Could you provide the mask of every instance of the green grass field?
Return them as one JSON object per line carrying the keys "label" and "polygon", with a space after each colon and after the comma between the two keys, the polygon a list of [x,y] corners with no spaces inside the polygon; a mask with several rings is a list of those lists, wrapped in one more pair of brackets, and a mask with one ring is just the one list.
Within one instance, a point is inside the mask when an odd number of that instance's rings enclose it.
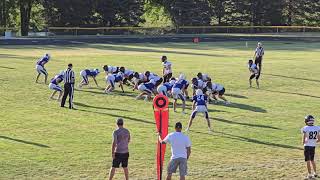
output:
{"label": "green grass field", "polygon": [[[189,134],[193,144],[191,158],[189,162],[189,179],[301,179],[306,173],[301,142],[300,128],[304,126],[304,116],[310,114],[319,117],[320,56],[319,43],[299,42],[263,42],[266,50],[260,89],[249,89],[247,80],[249,75],[246,65],[248,58],[252,57],[255,43],[249,41],[249,47],[245,47],[245,42],[216,42],[199,44],[183,43],[147,44],[96,44],[77,46],[0,46],[0,91],[1,95],[0,158],[0,179],[105,179],[111,164],[111,135],[115,127],[116,117],[123,117],[127,128],[132,132],[129,167],[131,179],[141,180],[148,179],[156,179],[155,166],[156,135],[151,102],[133,99],[138,94],[127,87],[125,95],[117,91],[110,95],[103,94],[101,89],[87,87],[75,92],[75,104],[78,110],[61,109],[58,102],[48,100],[51,92],[45,84],[35,84],[35,61],[47,51],[53,56],[47,67],[50,79],[61,70],[65,69],[67,63],[73,62],[77,77],[77,84],[80,80],[79,73],[81,69],[99,67],[102,71],[102,66],[106,64],[125,66],[132,70],[141,71],[149,70],[160,74],[161,68],[160,57],[165,54],[173,64],[175,75],[183,71],[189,80],[199,71],[207,73],[217,82],[225,85],[227,97],[233,104],[225,106],[221,103],[209,105],[210,113],[215,133],[208,134],[206,123],[201,115],[196,118]],[[181,121],[185,126],[192,110],[188,109],[186,115],[170,112],[170,124],[169,131],[173,131],[174,122]],[[105,86],[103,72],[98,77],[99,85]],[[115,179],[123,179],[122,171],[118,171]],[[166,165],[170,157],[170,150],[167,146]],[[192,108],[189,101],[187,107]]]}

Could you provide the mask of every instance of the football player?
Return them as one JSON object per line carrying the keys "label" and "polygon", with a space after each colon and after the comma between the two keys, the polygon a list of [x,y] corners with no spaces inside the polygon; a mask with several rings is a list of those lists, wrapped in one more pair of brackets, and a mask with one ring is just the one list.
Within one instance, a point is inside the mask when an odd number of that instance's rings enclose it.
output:
{"label": "football player", "polygon": [[[308,174],[306,177],[306,179],[312,179],[318,177],[316,170],[316,164],[314,160],[315,150],[316,145],[320,140],[320,127],[318,126],[314,126],[314,122],[315,120],[313,116],[311,115],[309,115],[305,117],[305,122],[306,126],[305,126],[301,129],[302,137],[302,143],[304,147],[304,152],[305,160],[307,167]],[[313,175],[312,172],[312,168],[313,170]]]}
{"label": "football player", "polygon": [[169,82],[170,78],[171,80],[172,74],[172,63],[168,61],[166,56],[162,56],[161,61],[162,61],[163,69],[162,71],[163,77],[164,82]]}
{"label": "football player", "polygon": [[207,108],[207,101],[208,99],[206,95],[204,95],[201,89],[197,89],[196,91],[196,95],[194,96],[192,100],[193,100],[192,110],[193,110],[192,114],[191,114],[187,129],[186,130],[186,131],[190,131],[189,130],[192,124],[192,122],[198,112],[200,113],[204,113],[205,117],[205,118],[207,121],[209,132],[211,132],[212,131]]}
{"label": "football player", "polygon": [[140,83],[138,87],[138,90],[141,91],[141,95],[140,93],[136,98],[137,100],[141,98],[146,95],[145,100],[146,101],[150,100],[151,98],[152,93],[155,94],[155,83],[157,83],[153,80],[148,81],[150,82],[144,83]]}
{"label": "football player", "polygon": [[97,87],[99,87],[99,86],[96,80],[96,76],[100,73],[99,70],[100,69],[84,69],[86,70],[82,70],[80,73],[81,78],[82,76],[82,80],[79,85],[80,88],[85,85],[88,85],[89,84],[89,80],[88,77],[92,77]]}
{"label": "football player", "polygon": [[253,63],[253,60],[249,60],[248,63],[248,68],[250,72],[249,83],[251,89],[252,85],[252,79],[254,79],[255,77],[256,81],[257,88],[259,88],[259,80],[258,82],[260,75],[260,74],[256,64]]}
{"label": "football player", "polygon": [[221,99],[226,103],[224,104],[232,104],[224,97],[225,89],[221,84],[220,84],[209,82],[207,84],[208,93],[212,96],[213,99],[217,101],[218,100],[217,97]]}
{"label": "football player", "polygon": [[172,88],[172,94],[174,101],[173,105],[174,111],[174,112],[178,112],[176,110],[177,104],[177,100],[180,99],[182,100],[182,113],[185,114],[185,98],[183,94],[183,90],[185,89],[187,81],[182,78],[180,79],[179,77],[178,81],[176,81]]}
{"label": "football player", "polygon": [[59,97],[58,95],[57,101],[60,101],[61,98],[63,93],[62,89],[59,85],[59,83],[61,83],[64,79],[64,73],[63,71],[61,72],[53,78],[51,80],[49,85],[49,89],[53,90],[55,91],[51,94],[50,99],[55,99],[54,97],[57,92],[59,92]]}
{"label": "football player", "polygon": [[45,76],[45,84],[47,84],[47,80],[48,74],[44,66],[45,66],[46,63],[48,63],[51,57],[47,52],[45,55],[36,62],[36,69],[38,73],[37,78],[36,76],[36,81],[34,82],[38,83],[38,80],[41,74],[44,74]]}
{"label": "football player", "polygon": [[104,64],[103,68],[106,73],[115,74],[117,74],[120,70],[120,68],[115,66],[105,65]]}
{"label": "football player", "polygon": [[157,90],[158,94],[162,94],[169,97],[171,95],[171,91],[174,84],[175,84],[176,80],[173,76],[169,82],[166,82],[162,84],[163,85],[158,86]]}
{"label": "football player", "polygon": [[108,94],[108,93],[112,92],[115,88],[115,83],[119,83],[119,85],[123,93],[124,93],[124,91],[122,81],[124,77],[125,68],[124,67],[120,67],[119,70],[120,71],[116,74],[108,74],[106,77],[106,81],[108,85],[105,90],[104,92]]}

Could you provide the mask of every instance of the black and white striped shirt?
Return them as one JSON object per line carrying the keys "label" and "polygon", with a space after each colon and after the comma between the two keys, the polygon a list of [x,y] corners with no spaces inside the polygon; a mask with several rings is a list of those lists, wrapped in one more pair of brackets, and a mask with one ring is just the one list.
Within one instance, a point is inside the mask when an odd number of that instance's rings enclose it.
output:
{"label": "black and white striped shirt", "polygon": [[264,51],[263,47],[257,47],[255,51],[256,57],[260,57],[264,55]]}
{"label": "black and white striped shirt", "polygon": [[65,83],[69,83],[74,84],[75,80],[75,76],[74,71],[70,68],[68,68],[65,72],[65,78],[64,79]]}

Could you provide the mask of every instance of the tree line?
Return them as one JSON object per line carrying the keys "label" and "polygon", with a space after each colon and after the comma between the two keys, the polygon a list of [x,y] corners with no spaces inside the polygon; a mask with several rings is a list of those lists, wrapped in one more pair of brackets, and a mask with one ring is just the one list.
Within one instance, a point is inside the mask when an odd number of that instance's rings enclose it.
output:
{"label": "tree line", "polygon": [[[299,25],[318,26],[320,22],[320,0],[0,0],[0,27],[20,27],[22,35],[26,35],[31,28],[33,31],[42,30],[49,26],[56,26],[69,27],[73,26],[82,27],[115,26],[143,26],[148,19],[158,20],[166,16],[173,26],[192,26],[215,25],[252,25],[256,26],[275,25],[284,25],[288,26],[295,25]],[[159,25],[158,21],[154,26]]]}

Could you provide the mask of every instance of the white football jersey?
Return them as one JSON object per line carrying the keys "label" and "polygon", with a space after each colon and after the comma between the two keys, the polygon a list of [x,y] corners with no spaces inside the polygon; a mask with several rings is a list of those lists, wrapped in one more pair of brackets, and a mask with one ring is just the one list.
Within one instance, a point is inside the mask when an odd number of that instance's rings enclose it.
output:
{"label": "white football jersey", "polygon": [[172,63],[168,61],[162,63],[164,68],[165,69],[164,74],[167,74],[172,73]]}
{"label": "white football jersey", "polygon": [[251,72],[257,74],[258,72],[258,70],[256,64],[252,63],[254,64],[251,64],[251,67],[248,63],[248,66]]}
{"label": "white football jersey", "polygon": [[116,72],[118,68],[113,66],[108,66],[108,73],[112,73]]}
{"label": "white football jersey", "polygon": [[301,129],[301,133],[305,133],[306,135],[305,143],[304,146],[310,146],[315,147],[316,145],[317,137],[320,132],[320,127],[318,126],[305,126]]}
{"label": "white football jersey", "polygon": [[217,91],[217,92],[221,91],[224,87],[222,85],[214,83],[212,83],[212,91]]}

